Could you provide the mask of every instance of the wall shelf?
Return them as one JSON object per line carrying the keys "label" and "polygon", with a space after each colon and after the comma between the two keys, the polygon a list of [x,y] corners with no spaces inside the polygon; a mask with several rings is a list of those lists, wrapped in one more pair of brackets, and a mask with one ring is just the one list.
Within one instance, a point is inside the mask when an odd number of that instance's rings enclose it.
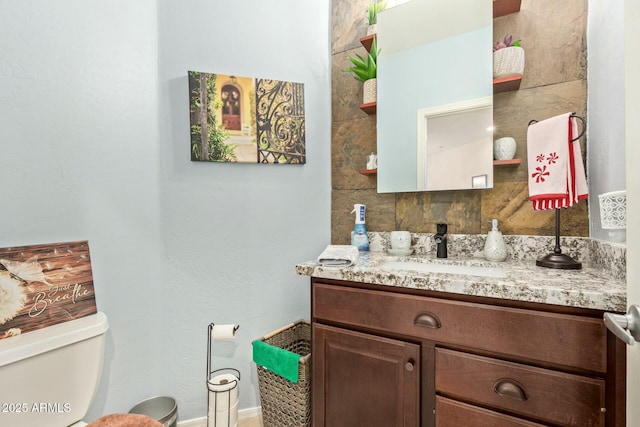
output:
{"label": "wall shelf", "polygon": [[367,51],[367,52],[370,50],[373,40],[376,36],[376,34],[372,34],[370,35],[364,36],[360,38],[360,41]]}
{"label": "wall shelf", "polygon": [[522,75],[516,75],[514,76],[506,77],[493,80],[493,92],[494,94],[498,93],[511,91],[518,90],[520,86],[522,78]]}
{"label": "wall shelf", "polygon": [[373,102],[360,104],[360,109],[369,115],[376,114],[377,108],[377,102]]}
{"label": "wall shelf", "polygon": [[520,11],[521,5],[521,0],[493,0],[493,18],[496,18],[510,14]]}
{"label": "wall shelf", "polygon": [[377,169],[366,169],[364,170],[359,170],[359,173],[363,175],[376,175],[377,173]]}
{"label": "wall shelf", "polygon": [[508,160],[494,160],[493,163],[494,166],[515,166],[521,164],[522,160],[520,159],[512,159]]}
{"label": "wall shelf", "polygon": [[[514,13],[519,12],[521,7],[521,0],[493,0],[493,19]],[[519,90],[522,78],[522,74],[508,77],[496,79],[493,80],[493,94],[511,91]],[[517,166],[522,163],[522,159],[510,159],[508,160],[493,160],[493,166]]]}

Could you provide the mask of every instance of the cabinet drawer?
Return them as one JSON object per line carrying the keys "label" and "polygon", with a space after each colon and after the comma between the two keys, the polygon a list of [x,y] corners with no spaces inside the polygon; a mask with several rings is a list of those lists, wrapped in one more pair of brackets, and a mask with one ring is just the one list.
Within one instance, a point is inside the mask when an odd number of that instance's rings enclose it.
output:
{"label": "cabinet drawer", "polygon": [[528,417],[565,426],[591,427],[604,425],[605,391],[605,380],[596,379],[558,372],[445,349],[437,348],[435,354],[436,364],[435,385],[437,393],[451,397],[506,411],[516,415]]}
{"label": "cabinet drawer", "polygon": [[439,396],[436,396],[436,427],[458,427],[462,426],[485,427],[544,427],[543,425],[531,422],[506,415]]}
{"label": "cabinet drawer", "polygon": [[531,361],[538,361],[599,372],[606,372],[606,329],[602,319],[490,305],[455,301],[383,291],[347,287],[315,282],[313,287],[312,314],[315,319],[344,323],[378,331],[384,331],[501,354],[525,358]]}

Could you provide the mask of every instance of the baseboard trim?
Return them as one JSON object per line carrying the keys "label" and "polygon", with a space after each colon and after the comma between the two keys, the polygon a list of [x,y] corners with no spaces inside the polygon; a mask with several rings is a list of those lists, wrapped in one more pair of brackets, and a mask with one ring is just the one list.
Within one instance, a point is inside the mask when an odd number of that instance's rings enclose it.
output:
{"label": "baseboard trim", "polygon": [[[177,427],[207,427],[207,417],[201,417],[188,420],[181,421],[177,423]],[[238,411],[238,417],[239,421],[253,418],[257,417],[261,415],[261,407],[256,407],[252,408],[248,408],[244,409]]]}
{"label": "baseboard trim", "polygon": [[207,417],[201,417],[203,418],[198,418],[189,420],[181,421],[177,423],[177,427],[206,427],[207,423]]}

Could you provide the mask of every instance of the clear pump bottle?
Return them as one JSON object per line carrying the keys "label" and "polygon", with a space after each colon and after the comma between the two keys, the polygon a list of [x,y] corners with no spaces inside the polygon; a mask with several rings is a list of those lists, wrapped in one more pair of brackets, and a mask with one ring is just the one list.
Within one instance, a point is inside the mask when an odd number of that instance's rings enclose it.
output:
{"label": "clear pump bottle", "polygon": [[363,204],[355,204],[352,213],[356,213],[354,230],[352,236],[351,241],[351,245],[356,246],[359,251],[369,251],[369,242],[366,229],[365,222],[365,214],[366,206]]}

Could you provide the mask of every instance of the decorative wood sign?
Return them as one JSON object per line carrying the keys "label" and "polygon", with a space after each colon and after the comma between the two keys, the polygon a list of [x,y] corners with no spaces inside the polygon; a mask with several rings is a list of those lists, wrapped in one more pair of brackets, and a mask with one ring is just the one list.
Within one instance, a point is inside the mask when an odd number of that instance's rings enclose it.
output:
{"label": "decorative wood sign", "polygon": [[257,78],[189,71],[189,100],[190,108],[191,160],[195,161],[273,164],[306,164],[305,120],[304,101],[304,85],[299,83]]}
{"label": "decorative wood sign", "polygon": [[0,339],[5,338],[96,313],[96,307],[88,241],[73,242],[4,248],[0,248]]}

